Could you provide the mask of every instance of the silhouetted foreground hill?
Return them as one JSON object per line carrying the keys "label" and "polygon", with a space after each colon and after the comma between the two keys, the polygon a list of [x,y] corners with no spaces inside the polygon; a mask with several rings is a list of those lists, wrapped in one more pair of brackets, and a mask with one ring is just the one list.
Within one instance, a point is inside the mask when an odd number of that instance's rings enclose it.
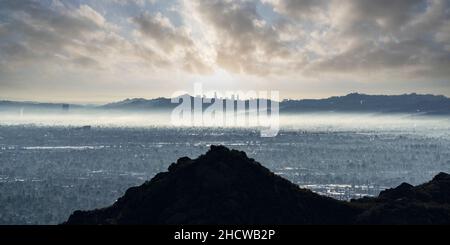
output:
{"label": "silhouetted foreground hill", "polygon": [[355,218],[355,223],[370,224],[450,224],[450,175],[445,173],[439,173],[429,182],[415,187],[410,184],[404,183],[395,188],[383,191],[377,198],[364,198],[352,201],[352,205],[363,207],[366,210]]}
{"label": "silhouetted foreground hill", "polygon": [[65,224],[349,224],[354,223],[373,224],[385,223],[396,224],[431,224],[450,223],[450,176],[442,173],[435,177],[431,182],[415,187],[407,184],[382,192],[378,198],[366,198],[347,202],[339,201],[316,194],[308,190],[302,189],[287,180],[276,175],[252,159],[248,158],[244,152],[229,149],[222,146],[211,146],[210,150],[196,159],[181,158],[170,166],[168,172],[159,173],[151,180],[138,187],[133,187],[127,190],[124,196],[110,207],[91,211],[75,211]]}

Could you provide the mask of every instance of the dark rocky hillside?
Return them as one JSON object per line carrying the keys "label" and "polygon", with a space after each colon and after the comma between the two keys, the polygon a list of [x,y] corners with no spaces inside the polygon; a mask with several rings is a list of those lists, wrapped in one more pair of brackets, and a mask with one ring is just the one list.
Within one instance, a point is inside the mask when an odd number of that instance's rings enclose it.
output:
{"label": "dark rocky hillside", "polygon": [[366,198],[345,202],[318,195],[308,190],[303,189],[276,175],[240,151],[232,150],[222,146],[211,146],[210,150],[196,159],[181,158],[170,166],[167,172],[157,174],[154,178],[140,186],[128,189],[123,197],[110,207],[89,211],[75,211],[65,224],[354,224],[435,224],[450,223],[450,175],[441,173],[428,183],[415,187],[408,184],[403,184],[396,188],[384,191],[376,198]]}
{"label": "dark rocky hillside", "polygon": [[429,182],[415,187],[409,184],[404,183],[395,188],[383,191],[377,198],[364,198],[352,201],[352,204],[367,209],[356,217],[355,223],[370,224],[450,224],[450,175],[444,173],[440,173]]}

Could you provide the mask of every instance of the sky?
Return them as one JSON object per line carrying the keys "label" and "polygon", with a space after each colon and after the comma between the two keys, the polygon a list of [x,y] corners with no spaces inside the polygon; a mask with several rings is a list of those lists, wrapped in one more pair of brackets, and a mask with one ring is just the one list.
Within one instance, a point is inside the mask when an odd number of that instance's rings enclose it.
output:
{"label": "sky", "polygon": [[18,100],[60,102],[100,103],[138,97],[143,98],[168,97],[177,91],[192,91],[195,83],[202,83],[204,90],[279,91],[281,98],[321,98],[354,92],[377,94],[429,93],[450,96],[450,0],[176,0],[0,0],[0,100]]}

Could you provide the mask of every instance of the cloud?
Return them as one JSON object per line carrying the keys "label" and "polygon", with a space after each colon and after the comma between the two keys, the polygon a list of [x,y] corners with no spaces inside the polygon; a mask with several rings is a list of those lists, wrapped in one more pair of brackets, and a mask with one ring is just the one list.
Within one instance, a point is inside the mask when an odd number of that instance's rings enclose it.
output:
{"label": "cloud", "polygon": [[106,1],[111,1],[120,5],[134,4],[141,7],[146,6],[144,5],[148,2],[152,3],[156,1],[154,0],[108,0]]}
{"label": "cloud", "polygon": [[360,30],[364,28],[368,31],[379,31],[379,30],[395,32],[400,30],[400,28],[409,23],[416,16],[422,12],[427,5],[427,0],[380,0],[376,1],[364,0],[347,0],[342,3],[334,3],[333,7],[337,7],[337,4],[342,5],[345,10],[346,15],[343,15],[337,24],[345,26],[356,30]]}
{"label": "cloud", "polygon": [[265,3],[271,4],[274,8],[275,11],[281,14],[285,15],[290,18],[299,19],[303,21],[312,20],[320,20],[326,18],[327,10],[330,1],[324,0],[263,0],[264,4]]}
{"label": "cloud", "polygon": [[4,21],[2,24],[5,35],[0,36],[1,58],[10,60],[7,65],[11,69],[22,69],[28,65],[35,65],[35,63],[73,66],[90,64],[95,69],[104,62],[100,60],[106,50],[119,52],[120,45],[112,46],[121,42],[119,38],[114,34],[112,26],[108,25],[102,15],[87,5],[82,5],[78,8],[71,8],[60,5],[46,7],[35,1],[2,1],[0,5],[1,16]]}
{"label": "cloud", "polygon": [[175,27],[169,18],[164,16],[161,13],[151,14],[147,12],[131,20],[138,25],[137,33],[138,37],[146,40],[150,40],[153,46],[159,47],[164,55],[175,64],[180,63],[182,69],[191,73],[210,73],[212,70],[203,58],[199,54],[199,49],[195,44],[187,27],[183,26]]}
{"label": "cloud", "polygon": [[322,55],[317,61],[310,64],[310,68],[317,72],[323,71],[343,73],[349,73],[354,76],[360,73],[367,74],[367,72],[382,74],[386,72],[407,79],[418,78],[447,79],[450,74],[446,69],[442,69],[441,63],[447,64],[450,58],[450,54],[446,48],[445,38],[441,37],[443,42],[439,42],[439,30],[445,27],[448,17],[449,5],[443,1],[416,1],[346,1],[345,4],[341,3],[342,8],[341,13],[331,20],[330,27],[326,34],[316,41],[320,43],[331,42],[337,46],[337,52],[330,52],[332,55]]}
{"label": "cloud", "polygon": [[171,52],[177,47],[185,48],[193,46],[193,41],[190,39],[189,34],[186,29],[180,28],[175,28],[172,24],[169,18],[165,17],[161,13],[153,14],[145,13],[133,19],[133,20],[139,27],[139,32],[144,36],[154,41],[156,45],[160,47],[166,52]]}
{"label": "cloud", "polygon": [[[36,1],[2,1],[0,5],[1,9],[0,30],[2,34],[0,38],[0,57],[2,61],[0,69],[5,72],[17,72],[39,63],[44,67],[51,69],[58,69],[62,67],[66,69],[84,69],[103,70],[120,69],[126,62],[129,67],[143,65],[149,69],[175,67],[186,68],[191,72],[205,73],[209,71],[208,65],[204,63],[199,55],[195,54],[195,48],[187,32],[181,28],[174,28],[169,19],[160,14],[152,15],[145,13],[132,19],[140,26],[137,31],[145,37],[154,41],[153,45],[144,45],[141,39],[135,39],[124,36],[119,26],[107,21],[103,15],[88,5],[75,6],[62,4],[61,2],[48,6]],[[175,48],[179,48],[184,55],[177,57],[168,56]],[[191,59],[193,64],[188,64]],[[164,52],[159,52],[160,48]]]}
{"label": "cloud", "polygon": [[237,73],[264,74],[275,72],[278,68],[276,64],[278,62],[284,63],[290,56],[289,43],[282,40],[277,30],[277,26],[269,23],[258,13],[256,3],[251,1],[200,1],[195,1],[193,8],[201,25],[205,25],[215,37],[211,44],[215,52],[215,60],[217,65],[230,71]]}
{"label": "cloud", "polygon": [[[269,74],[295,76],[319,76],[348,73],[351,79],[357,79],[369,72],[384,75],[395,75],[403,79],[412,79],[407,73],[412,76],[429,79],[430,75],[440,80],[449,74],[441,68],[441,62],[447,63],[449,45],[447,32],[449,9],[447,1],[433,0],[396,0],[392,1],[352,0],[320,0],[316,1],[304,0],[278,0],[248,1],[231,0],[227,1],[209,1],[197,0],[189,10],[196,14],[200,25],[204,25],[211,30],[207,35],[216,35],[211,42],[214,51],[216,65],[233,73],[254,74],[264,76]],[[278,18],[268,18],[262,14],[258,4],[271,6]]]}

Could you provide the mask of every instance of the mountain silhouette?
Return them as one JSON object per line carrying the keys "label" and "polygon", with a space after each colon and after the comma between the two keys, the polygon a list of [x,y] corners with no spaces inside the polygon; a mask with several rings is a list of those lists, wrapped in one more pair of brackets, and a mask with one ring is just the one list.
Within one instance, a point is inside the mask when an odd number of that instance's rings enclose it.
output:
{"label": "mountain silhouette", "polygon": [[[327,112],[358,113],[402,113],[424,115],[450,115],[450,98],[440,95],[415,94],[391,95],[371,95],[356,93],[352,93],[344,96],[336,96],[320,99],[284,100],[279,103],[279,107],[280,113],[304,113]],[[136,98],[100,105],[70,105],[70,109],[102,111],[139,112],[168,112],[178,106],[178,103],[172,103],[170,98],[159,98],[152,99]],[[60,110],[63,104],[28,102],[0,101],[0,111],[16,111],[22,109],[29,111],[56,111]],[[247,100],[239,100],[244,102],[247,109],[250,102]],[[212,103],[205,103],[204,108],[205,109]],[[216,98],[210,98],[213,103]],[[188,96],[192,101],[194,97]],[[224,98],[217,98],[219,101]],[[269,99],[268,104],[272,102]],[[238,99],[233,102],[237,103]]]}
{"label": "mountain silhouette", "polygon": [[[296,113],[319,112],[367,113],[401,113],[431,115],[450,115],[450,99],[444,96],[429,95],[423,94],[383,95],[371,95],[356,93],[352,93],[344,96],[335,96],[323,99],[284,100],[279,103],[279,107],[280,113]],[[123,101],[107,104],[101,107],[105,109],[124,110],[170,110],[177,106],[177,104],[173,104],[170,99],[164,98],[160,98],[148,100],[139,98],[141,99],[128,99]],[[245,103],[247,108],[250,102],[246,100]],[[195,97],[190,97],[191,101]]]}
{"label": "mountain silhouette", "polygon": [[438,115],[446,115],[450,114],[450,99],[444,96],[414,94],[392,95],[369,95],[356,93],[352,93],[344,96],[336,96],[324,99],[292,100],[286,100],[280,103],[280,111],[285,113],[308,112],[353,112],[380,113],[404,113],[415,114]]}
{"label": "mountain silhouette", "polygon": [[446,224],[450,223],[450,175],[441,173],[428,183],[414,187],[405,183],[396,188],[384,191],[376,198],[364,198],[347,202],[322,196],[301,188],[285,179],[276,175],[241,151],[231,150],[223,146],[211,146],[210,150],[196,159],[185,157],[170,165],[167,172],[160,173],[140,186],[131,188],[110,207],[89,211],[75,211],[64,224],[236,224]]}

